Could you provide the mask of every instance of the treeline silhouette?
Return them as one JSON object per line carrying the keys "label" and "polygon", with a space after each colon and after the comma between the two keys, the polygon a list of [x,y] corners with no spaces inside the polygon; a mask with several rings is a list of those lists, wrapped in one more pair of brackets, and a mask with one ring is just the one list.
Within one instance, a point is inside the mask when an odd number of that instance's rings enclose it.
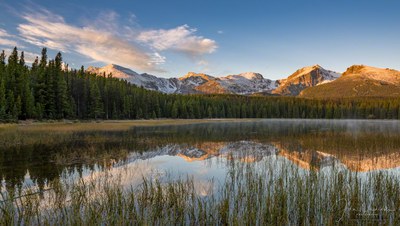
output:
{"label": "treeline silhouette", "polygon": [[0,121],[10,121],[32,119],[138,119],[165,118],[328,118],[355,118],[400,119],[400,98],[349,98],[324,100],[320,99],[316,100],[293,97],[280,97],[225,95],[190,95],[168,94],[147,90],[106,74],[97,75],[85,71],[83,66],[78,70],[69,68],[63,63],[61,53],[57,54],[54,59],[48,59],[46,47],[41,51],[41,58],[37,57],[30,67],[25,64],[24,51],[19,54],[16,46],[7,58],[4,51],[0,54]]}

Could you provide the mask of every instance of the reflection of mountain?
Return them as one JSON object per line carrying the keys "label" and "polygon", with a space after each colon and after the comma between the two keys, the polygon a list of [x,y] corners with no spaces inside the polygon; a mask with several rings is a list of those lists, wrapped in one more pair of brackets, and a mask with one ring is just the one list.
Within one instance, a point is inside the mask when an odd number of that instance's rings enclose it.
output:
{"label": "reflection of mountain", "polygon": [[362,156],[354,154],[333,154],[321,151],[302,150],[301,146],[290,146],[279,143],[260,143],[252,141],[238,141],[236,142],[207,142],[191,145],[170,144],[154,150],[141,153],[135,153],[131,154],[126,161],[118,163],[116,166],[121,166],[139,160],[145,160],[164,155],[178,156],[189,162],[196,161],[202,161],[214,157],[219,157],[231,160],[237,160],[243,162],[256,162],[260,161],[266,156],[277,155],[285,158],[303,169],[312,170],[319,170],[325,167],[342,164],[351,171],[366,172],[366,171],[375,170],[395,168],[400,166],[400,153],[393,153],[385,155],[375,156]]}
{"label": "reflection of mountain", "polygon": [[240,141],[238,142],[228,143],[226,146],[219,150],[219,155],[226,158],[235,160],[239,160],[243,162],[255,162],[260,161],[263,157],[272,155],[276,155],[278,150],[274,146],[270,144],[265,144],[249,141]]}
{"label": "reflection of mountain", "polygon": [[364,157],[366,156],[353,155],[339,156],[338,158],[346,167],[352,171],[364,172],[374,170],[378,170],[389,169],[393,168],[400,167],[400,153],[388,153],[390,154],[386,154],[377,156]]}
{"label": "reflection of mountain", "polygon": [[320,169],[328,166],[332,166],[337,159],[332,155],[317,151],[312,151],[308,150],[304,151],[290,151],[286,149],[280,145],[278,145],[279,151],[279,155],[282,156],[286,158],[300,167],[306,169],[310,170],[311,169]]}
{"label": "reflection of mountain", "polygon": [[240,141],[236,142],[207,142],[194,145],[183,145],[173,144],[164,146],[153,151],[149,151],[141,153],[133,153],[128,157],[126,161],[122,162],[116,165],[124,165],[139,160],[144,160],[153,158],[157,156],[168,155],[181,157],[188,162],[205,160],[212,157],[221,157],[233,160],[239,160],[243,162],[253,162],[260,161],[263,157],[277,154],[277,149],[272,144],[265,144],[248,141]]}
{"label": "reflection of mountain", "polygon": [[189,162],[194,161],[204,160],[212,156],[216,156],[219,154],[218,151],[225,146],[226,146],[226,142],[203,142],[205,143],[200,143],[196,145],[190,149],[181,149],[181,153],[177,154],[177,156],[179,156],[183,158],[187,161]]}

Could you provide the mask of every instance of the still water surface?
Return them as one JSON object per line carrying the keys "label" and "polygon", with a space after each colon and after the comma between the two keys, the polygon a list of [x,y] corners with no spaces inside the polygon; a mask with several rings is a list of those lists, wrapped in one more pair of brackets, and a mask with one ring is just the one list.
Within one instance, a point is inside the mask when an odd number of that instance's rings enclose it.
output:
{"label": "still water surface", "polygon": [[63,132],[13,132],[1,131],[1,144],[8,144],[0,148],[0,176],[2,191],[36,187],[39,191],[48,189],[53,181],[75,181],[79,179],[88,180],[105,177],[113,177],[124,186],[136,186],[145,178],[167,182],[179,178],[192,177],[199,195],[206,195],[214,190],[215,184],[222,183],[231,169],[231,161],[244,166],[249,165],[262,167],[268,165],[270,170],[279,171],[282,165],[297,168],[300,173],[309,171],[322,172],[341,170],[357,173],[361,178],[365,175],[380,172],[400,175],[400,123],[396,121],[334,120],[255,120],[244,122],[218,122],[182,125],[135,127],[126,130]]}

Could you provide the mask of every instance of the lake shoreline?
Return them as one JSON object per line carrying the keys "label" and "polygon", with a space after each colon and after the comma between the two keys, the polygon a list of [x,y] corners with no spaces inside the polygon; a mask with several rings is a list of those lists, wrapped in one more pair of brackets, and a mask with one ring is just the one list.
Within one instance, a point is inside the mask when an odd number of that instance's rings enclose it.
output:
{"label": "lake shoreline", "polygon": [[90,120],[84,121],[67,120],[53,121],[21,121],[17,123],[0,123],[0,132],[3,131],[16,129],[26,131],[49,131],[47,130],[56,131],[60,131],[71,132],[75,131],[102,130],[126,130],[134,127],[157,126],[187,125],[191,124],[212,123],[220,123],[227,122],[225,123],[240,122],[250,122],[263,119],[151,119],[149,120],[104,120],[94,121]]}
{"label": "lake shoreline", "polygon": [[392,122],[399,123],[400,121],[395,119],[315,119],[293,118],[221,118],[199,119],[149,119],[127,120],[66,120],[68,119],[60,120],[45,120],[41,121],[33,120],[23,120],[13,123],[0,123],[0,131],[13,128],[22,129],[33,129],[38,128],[55,129],[55,128],[63,130],[63,129],[78,130],[100,130],[104,129],[109,130],[124,130],[132,127],[153,126],[183,125],[205,123],[233,123],[263,121],[269,121],[267,120],[276,121],[276,120],[283,121],[355,121],[366,121],[370,122],[373,121]]}

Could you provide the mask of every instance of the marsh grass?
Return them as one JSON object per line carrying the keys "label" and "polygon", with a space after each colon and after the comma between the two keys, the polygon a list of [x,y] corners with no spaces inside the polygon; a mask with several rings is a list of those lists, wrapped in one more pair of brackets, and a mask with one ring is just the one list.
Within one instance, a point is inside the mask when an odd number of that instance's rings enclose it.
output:
{"label": "marsh grass", "polygon": [[76,135],[82,134],[85,132],[120,132],[127,131],[135,127],[169,126],[175,126],[182,125],[207,123],[210,124],[217,123],[248,122],[257,121],[253,119],[173,119],[160,119],[158,120],[119,120],[97,121],[57,121],[35,122],[24,122],[17,124],[4,124],[0,123],[0,147],[3,149],[9,149],[15,147],[22,147],[37,144],[44,144],[48,145],[60,143],[76,139]]}
{"label": "marsh grass", "polygon": [[3,129],[9,129],[13,128],[22,131],[29,131],[46,132],[50,131],[63,132],[91,131],[105,130],[109,131],[126,130],[132,127],[137,126],[152,126],[175,125],[182,125],[202,123],[235,122],[247,122],[256,121],[256,119],[157,119],[155,120],[117,120],[95,121],[70,121],[66,120],[60,121],[51,121],[37,122],[23,121],[17,124],[4,123],[0,123],[0,131]]}
{"label": "marsh grass", "polygon": [[213,184],[213,188],[206,193],[200,192],[195,179],[189,176],[175,179],[165,179],[143,178],[139,186],[128,186],[121,184],[117,177],[97,177],[91,180],[79,180],[73,183],[55,182],[51,184],[51,189],[40,193],[28,188],[19,194],[2,193],[0,205],[0,225],[16,225],[20,224],[35,225],[59,224],[64,225],[225,225],[327,225],[350,224],[381,224],[398,225],[400,221],[400,181],[398,175],[385,172],[356,173],[336,167],[332,167],[319,172],[303,170],[287,162],[274,161],[254,164],[231,160],[227,162],[229,168],[225,180]]}
{"label": "marsh grass", "polygon": [[[288,161],[278,161],[280,157],[272,156],[272,161],[244,162],[237,160],[246,153],[229,156],[221,164],[226,163],[227,175],[221,180],[211,180],[208,189],[201,188],[196,178],[184,175],[180,178],[162,178],[143,177],[136,185],[126,185],[118,175],[99,174],[95,177],[76,180],[67,176],[61,178],[65,169],[81,172],[87,168],[99,166],[104,172],[116,162],[123,161],[132,151],[139,152],[149,150],[169,144],[194,144],[206,142],[227,142],[241,140],[253,140],[279,144],[279,149],[305,154],[309,151],[321,150],[344,160],[362,160],[360,156],[366,156],[376,162],[381,157],[396,158],[400,144],[398,128],[377,134],[369,133],[370,129],[356,133],[341,124],[339,129],[317,130],[321,126],[292,125],[293,121],[280,125],[270,121],[257,128],[257,122],[247,125],[234,124],[213,126],[201,124],[209,120],[170,120],[144,121],[121,121],[90,123],[36,123],[23,125],[9,124],[0,126],[0,157],[2,180],[0,203],[0,225],[191,225],[340,225],[344,224],[363,225],[400,225],[400,177],[398,171],[381,170],[359,173],[351,171],[340,165],[322,166],[305,170]],[[22,188],[28,170],[30,178],[36,178],[36,187]],[[200,125],[175,126],[195,123]],[[212,122],[229,122],[220,119]]]}

